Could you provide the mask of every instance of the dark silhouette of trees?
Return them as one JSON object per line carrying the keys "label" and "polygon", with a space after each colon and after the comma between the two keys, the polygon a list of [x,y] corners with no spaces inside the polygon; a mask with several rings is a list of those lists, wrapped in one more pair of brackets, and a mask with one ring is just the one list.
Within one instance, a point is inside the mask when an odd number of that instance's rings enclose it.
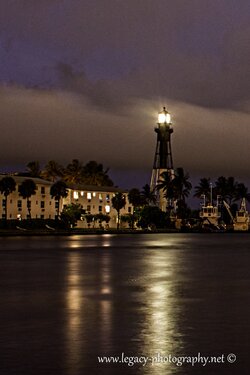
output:
{"label": "dark silhouette of trees", "polygon": [[57,217],[59,217],[60,211],[60,202],[61,198],[66,198],[68,194],[68,191],[67,186],[65,182],[61,180],[59,180],[52,185],[50,189],[50,193],[51,197],[55,199],[57,202]]}
{"label": "dark silhouette of trees", "polygon": [[126,202],[126,198],[124,194],[120,192],[119,192],[115,194],[115,196],[111,199],[113,208],[117,211],[117,229],[119,229],[120,223],[120,211],[124,206],[125,208]]}
{"label": "dark silhouette of trees", "polygon": [[199,184],[200,185],[195,186],[195,192],[194,197],[200,198],[203,196],[205,196],[206,200],[210,201],[211,184],[210,186],[211,182],[210,178],[201,178]]}
{"label": "dark silhouette of trees", "polygon": [[8,176],[4,177],[0,180],[0,192],[4,195],[5,199],[5,219],[7,220],[8,216],[7,218],[8,208],[7,210],[8,205],[7,203],[8,197],[11,193],[15,191],[16,187],[16,183],[14,179],[12,177]]}
{"label": "dark silhouette of trees", "polygon": [[151,191],[149,184],[147,184],[143,186],[141,193],[142,198],[145,205],[150,205],[150,204],[154,205],[156,202],[156,197],[155,192]]}
{"label": "dark silhouette of trees", "polygon": [[29,218],[31,218],[31,202],[29,198],[33,195],[37,194],[36,193],[36,185],[34,181],[30,179],[25,179],[18,188],[19,194],[23,199],[27,199],[27,207],[29,214]]}
{"label": "dark silhouette of trees", "polygon": [[64,173],[64,169],[62,165],[61,165],[57,162],[53,160],[50,160],[45,166],[41,173],[41,177],[42,177],[47,180],[54,182],[59,179],[63,177]]}
{"label": "dark silhouette of trees", "polygon": [[26,166],[27,172],[28,170],[28,175],[31,177],[38,177],[39,179],[41,172],[40,165],[39,161],[33,161],[29,162]]}

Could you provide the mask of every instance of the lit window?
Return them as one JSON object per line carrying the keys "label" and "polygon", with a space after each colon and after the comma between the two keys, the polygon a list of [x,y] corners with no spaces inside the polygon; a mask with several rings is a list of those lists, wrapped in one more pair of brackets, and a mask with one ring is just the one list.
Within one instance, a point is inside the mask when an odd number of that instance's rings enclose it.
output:
{"label": "lit window", "polygon": [[93,192],[93,197],[96,197],[96,192]]}
{"label": "lit window", "polygon": [[90,200],[91,200],[91,193],[89,191],[87,194],[87,199]]}
{"label": "lit window", "polygon": [[84,191],[80,191],[82,192],[80,193],[83,198],[84,195]]}
{"label": "lit window", "polygon": [[105,211],[106,213],[110,213],[110,206],[109,205],[105,205]]}
{"label": "lit window", "polygon": [[103,194],[99,194],[99,201],[102,201],[103,200],[102,195]]}
{"label": "lit window", "polygon": [[110,194],[106,194],[106,200],[109,201],[110,199]]}
{"label": "lit window", "polygon": [[73,198],[77,200],[78,198],[79,200],[79,195],[78,191],[74,191],[73,194]]}
{"label": "lit window", "polygon": [[102,206],[99,206],[99,212],[102,212]]}

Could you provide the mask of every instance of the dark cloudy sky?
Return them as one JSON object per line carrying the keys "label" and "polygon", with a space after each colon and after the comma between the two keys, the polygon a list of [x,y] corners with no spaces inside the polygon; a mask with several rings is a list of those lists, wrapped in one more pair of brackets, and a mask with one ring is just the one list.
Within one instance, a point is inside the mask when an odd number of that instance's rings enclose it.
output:
{"label": "dark cloudy sky", "polygon": [[157,119],[157,114],[164,104],[172,114],[174,123],[173,146],[175,167],[182,166],[194,177],[234,175],[243,180],[250,177],[250,0],[18,0],[0,0],[0,125],[1,129],[0,146],[1,153],[0,168],[12,170],[25,164],[31,160],[39,160],[43,163],[53,158],[64,164],[76,157],[84,162],[94,159],[110,167],[118,185],[136,184],[140,186],[146,183],[152,167],[156,138],[153,130]]}

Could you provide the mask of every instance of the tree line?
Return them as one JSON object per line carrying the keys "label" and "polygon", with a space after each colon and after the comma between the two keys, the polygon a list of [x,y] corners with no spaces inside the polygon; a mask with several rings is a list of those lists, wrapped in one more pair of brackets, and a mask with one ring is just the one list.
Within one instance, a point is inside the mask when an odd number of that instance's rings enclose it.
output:
{"label": "tree line", "polygon": [[26,168],[27,172],[21,174],[23,175],[42,178],[49,181],[54,182],[61,180],[65,181],[66,183],[75,184],[95,185],[100,186],[113,186],[114,184],[112,180],[108,174],[109,168],[104,169],[104,165],[95,161],[90,161],[85,164],[77,159],[73,159],[71,162],[64,166],[54,160],[48,161],[43,168],[40,167],[40,163],[37,161],[32,161],[27,164]]}

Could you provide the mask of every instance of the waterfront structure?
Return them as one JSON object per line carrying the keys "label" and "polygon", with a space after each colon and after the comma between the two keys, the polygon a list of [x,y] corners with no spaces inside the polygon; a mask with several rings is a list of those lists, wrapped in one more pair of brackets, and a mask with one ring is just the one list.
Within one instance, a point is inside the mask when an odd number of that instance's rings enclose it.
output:
{"label": "waterfront structure", "polygon": [[128,201],[127,192],[119,188],[110,186],[99,186],[77,185],[69,185],[69,193],[67,197],[62,200],[62,205],[75,204],[81,204],[83,211],[82,219],[78,221],[77,226],[84,228],[95,225],[94,219],[92,223],[88,223],[86,219],[86,215],[93,215],[102,214],[110,216],[110,220],[107,224],[107,226],[113,228],[117,226],[117,212],[112,206],[112,199],[116,193],[120,192],[124,194],[126,199],[126,203],[125,207],[121,209],[120,214],[123,215],[132,213],[132,205]]}
{"label": "waterfront structure", "polygon": [[[132,213],[132,205],[129,204],[127,196],[127,192],[116,187],[105,186],[68,185],[68,193],[67,197],[60,200],[59,212],[61,212],[64,206],[71,204],[80,204],[83,211],[82,219],[78,223],[78,227],[88,227],[89,225],[85,219],[85,215],[96,215],[102,213],[110,217],[108,224],[109,227],[116,227],[117,223],[117,212],[112,206],[112,197],[118,192],[122,192],[126,198],[126,205],[120,212],[121,215]],[[50,189],[53,184],[52,182],[39,178],[34,178],[27,176],[10,175],[16,181],[16,189],[7,196],[8,203],[7,219],[18,219],[20,220],[29,218],[29,213],[27,205],[27,199],[23,199],[19,194],[18,190],[23,181],[28,179],[33,181],[36,186],[36,193],[29,198],[31,211],[31,217],[34,219],[54,219],[57,217],[58,209],[58,203],[50,194]],[[5,211],[6,199],[4,195],[0,193],[0,218],[5,220],[6,216]],[[0,180],[6,176],[8,175],[0,175]]]}
{"label": "waterfront structure", "polygon": [[[35,183],[36,187],[36,194],[31,196],[29,199],[30,200],[31,216],[32,218],[49,219],[54,219],[56,215],[56,204],[55,200],[51,198],[50,193],[51,182],[38,178],[33,178],[26,176],[10,175],[15,180],[16,184],[16,189],[7,197],[8,211],[7,215],[8,215],[7,219],[26,219],[29,215],[27,203],[27,199],[23,199],[19,194],[18,190],[20,185],[27,179],[31,180]],[[5,219],[6,217],[5,210],[6,200],[3,194],[1,194],[0,205],[0,218]],[[0,179],[5,177],[8,175],[0,175]]]}
{"label": "waterfront structure", "polygon": [[207,203],[206,200],[206,195],[203,195],[203,201],[199,215],[202,221],[202,227],[204,228],[209,227],[213,229],[213,228],[220,229],[219,224],[219,220],[221,217],[221,213],[219,209],[219,198],[217,195],[217,201],[215,206],[213,203],[213,187],[211,182],[210,184],[210,199]]}
{"label": "waterfront structure", "polygon": [[163,172],[167,172],[170,176],[170,180],[174,178],[174,172],[172,152],[171,141],[171,135],[173,132],[171,116],[164,106],[162,111],[158,114],[158,120],[157,127],[154,129],[157,135],[156,147],[150,185],[151,191],[155,191],[157,200],[157,205],[161,210],[165,211],[168,206],[172,205],[172,202],[168,202],[164,195],[163,191],[157,189],[157,185]]}

